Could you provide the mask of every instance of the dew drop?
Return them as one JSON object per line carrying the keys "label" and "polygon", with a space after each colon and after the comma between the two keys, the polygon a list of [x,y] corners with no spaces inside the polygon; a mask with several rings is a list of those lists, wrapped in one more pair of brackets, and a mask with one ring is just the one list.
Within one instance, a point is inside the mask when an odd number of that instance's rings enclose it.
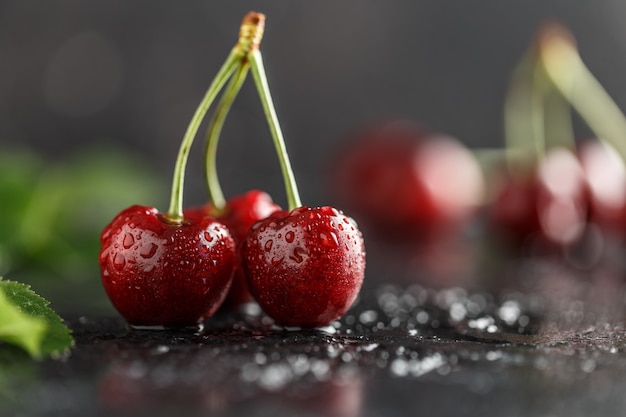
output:
{"label": "dew drop", "polygon": [[303,256],[306,253],[306,249],[305,249],[301,247],[295,247],[292,254],[289,259],[291,259],[297,263],[302,263],[304,259]]}
{"label": "dew drop", "polygon": [[270,239],[266,241],[264,247],[265,251],[269,252],[272,248],[273,244],[273,240],[271,239]]}
{"label": "dew drop", "polygon": [[145,259],[147,259],[152,258],[155,254],[159,246],[154,243],[149,244],[151,245],[143,245],[140,251],[140,256],[141,256]]}
{"label": "dew drop", "polygon": [[129,249],[134,244],[134,240],[133,236],[129,233],[126,233],[123,242],[123,246],[125,249]]}
{"label": "dew drop", "polygon": [[212,242],[214,238],[208,231],[205,231],[204,233],[204,237],[208,242]]}
{"label": "dew drop", "polygon": [[120,270],[124,268],[125,264],[125,260],[124,256],[120,253],[117,253],[114,258],[114,260],[113,262],[116,269]]}
{"label": "dew drop", "polygon": [[322,245],[329,248],[334,248],[338,246],[338,239],[335,233],[331,231],[332,232],[326,233],[320,233],[320,237]]}
{"label": "dew drop", "polygon": [[295,237],[295,233],[292,231],[288,231],[285,235],[285,239],[288,243],[292,243],[294,241]]}

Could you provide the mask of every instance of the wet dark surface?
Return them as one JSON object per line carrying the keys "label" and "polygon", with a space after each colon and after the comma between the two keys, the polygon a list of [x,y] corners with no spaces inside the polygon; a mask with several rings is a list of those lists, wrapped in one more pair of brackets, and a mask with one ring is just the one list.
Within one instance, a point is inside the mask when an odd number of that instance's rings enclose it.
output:
{"label": "wet dark surface", "polygon": [[[286,416],[383,416],[410,415],[470,416],[487,415],[516,416],[616,416],[625,411],[626,333],[623,325],[626,295],[620,257],[609,254],[595,260],[590,268],[559,260],[532,257],[499,265],[473,264],[465,261],[477,258],[457,250],[428,253],[436,268],[409,269],[414,260],[394,250],[406,263],[393,258],[388,265],[373,257],[368,279],[356,305],[339,322],[320,330],[287,330],[277,327],[253,305],[237,313],[220,314],[207,322],[203,330],[153,331],[128,329],[121,317],[65,315],[77,341],[68,357],[35,362],[17,354],[4,359],[0,415],[23,416],[167,416],[171,415]],[[395,281],[384,275],[393,272]]]}

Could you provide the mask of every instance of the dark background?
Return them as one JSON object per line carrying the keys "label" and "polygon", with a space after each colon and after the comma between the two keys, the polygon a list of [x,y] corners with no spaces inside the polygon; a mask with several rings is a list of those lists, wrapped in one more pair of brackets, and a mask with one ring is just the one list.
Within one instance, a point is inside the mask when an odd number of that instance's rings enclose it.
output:
{"label": "dark background", "polygon": [[[63,158],[69,151],[102,144],[118,144],[144,158],[162,179],[164,192],[159,201],[167,202],[175,156],[185,129],[202,95],[236,40],[241,19],[250,9],[267,14],[266,33],[261,47],[272,91],[305,205],[325,203],[324,169],[332,152],[348,131],[365,123],[391,116],[409,117],[456,136],[471,147],[502,145],[502,103],[510,72],[527,47],[537,27],[547,19],[558,19],[575,33],[584,60],[621,107],[626,104],[626,91],[621,80],[626,72],[626,28],[623,23],[626,4],[620,1],[423,1],[248,1],[226,2],[196,1],[146,1],[4,0],[0,2],[0,144],[32,148],[52,159]],[[265,188],[282,204],[284,194],[280,173],[255,90],[248,79],[223,132],[218,165],[227,196],[252,188]],[[204,201],[199,138],[189,161],[186,204]]]}

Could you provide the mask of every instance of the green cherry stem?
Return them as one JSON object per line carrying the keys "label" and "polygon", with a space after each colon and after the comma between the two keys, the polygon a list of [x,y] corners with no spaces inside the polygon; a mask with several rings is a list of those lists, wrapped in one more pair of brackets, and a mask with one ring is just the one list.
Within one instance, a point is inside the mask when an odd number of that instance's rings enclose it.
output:
{"label": "green cherry stem", "polygon": [[210,85],[194,114],[182,140],[176,161],[173,178],[170,205],[166,217],[173,222],[181,222],[183,218],[183,196],[185,169],[190,150],[200,125],[212,103],[230,77],[246,58],[252,50],[257,48],[264,31],[265,16],[251,11],[244,18],[240,27],[238,42],[232,50]]}
{"label": "green cherry stem", "polygon": [[260,51],[257,49],[251,52],[248,56],[251,66],[251,72],[260,97],[263,108],[265,113],[276,150],[280,165],[286,190],[287,201],[289,210],[302,206],[297,186],[288,156],[282,133],[273,103]]}
{"label": "green cherry stem", "polygon": [[565,98],[554,86],[551,82],[546,88],[544,95],[544,102],[543,106],[545,115],[544,120],[545,136],[547,145],[551,147],[557,147],[564,148],[575,151],[575,135],[573,126],[571,106]]}
{"label": "green cherry stem", "polygon": [[220,184],[217,171],[217,151],[220,135],[226,118],[231,108],[234,101],[246,79],[250,66],[249,61],[243,61],[235,75],[232,77],[221,98],[216,111],[210,122],[206,141],[205,158],[206,178],[210,204],[214,210],[218,213],[224,209],[226,202]]}
{"label": "green cherry stem", "polygon": [[554,24],[545,30],[540,40],[540,50],[541,60],[549,77],[556,87],[583,119],[588,126],[600,140],[605,141],[615,149],[626,164],[626,118],[617,105],[584,63],[578,52],[572,35],[562,26]]}
{"label": "green cherry stem", "polygon": [[512,74],[506,94],[504,104],[504,129],[505,155],[509,171],[514,174],[519,174],[527,171],[532,161],[537,157],[540,150],[539,142],[543,141],[541,134],[543,130],[542,110],[538,107],[540,103],[535,92],[536,80],[536,75],[534,71],[536,59],[536,55],[532,47],[516,66]]}

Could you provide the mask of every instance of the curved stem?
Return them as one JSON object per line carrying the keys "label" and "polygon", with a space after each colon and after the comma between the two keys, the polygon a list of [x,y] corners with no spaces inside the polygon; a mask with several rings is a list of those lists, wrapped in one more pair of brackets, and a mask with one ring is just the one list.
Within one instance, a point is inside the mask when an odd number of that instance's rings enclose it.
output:
{"label": "curved stem", "polygon": [[546,88],[544,95],[544,109],[546,116],[544,122],[546,142],[552,147],[557,147],[566,148],[573,151],[575,150],[575,135],[573,126],[571,106],[562,94],[550,83]]}
{"label": "curved stem", "polygon": [[243,61],[236,73],[231,79],[221,98],[216,111],[210,123],[207,133],[205,156],[206,179],[210,203],[215,210],[220,211],[225,207],[225,199],[219,182],[216,163],[216,158],[219,139],[226,118],[236,97],[245,81],[250,65],[248,61]]}
{"label": "curved stem", "polygon": [[617,151],[626,164],[626,118],[617,105],[583,62],[577,50],[572,37],[564,28],[555,25],[549,28],[542,40],[541,47],[542,62],[548,75],[556,87],[578,112],[589,127],[599,139],[605,141]]}
{"label": "curved stem", "polygon": [[531,162],[539,156],[540,148],[539,143],[543,143],[543,112],[541,106],[541,97],[537,95],[537,75],[534,70],[536,66],[536,54],[532,48],[524,56],[514,69],[504,103],[504,135],[507,164],[510,172],[514,175],[522,175],[528,170]]}
{"label": "curved stem", "polygon": [[302,205],[300,199],[295,179],[288,156],[282,133],[275,110],[270,92],[260,51],[257,49],[252,51],[248,56],[251,66],[251,72],[261,100],[279,160],[286,190],[287,201],[289,210],[292,210]]}
{"label": "curved stem", "polygon": [[216,75],[195,112],[188,126],[180,146],[175,166],[170,204],[167,215],[168,220],[177,222],[181,221],[183,217],[183,199],[182,197],[184,186],[185,169],[190,149],[192,145],[200,125],[208,109],[223,86],[234,71],[242,58],[240,51],[236,48],[234,48]]}
{"label": "curved stem", "polygon": [[177,158],[174,173],[170,204],[166,218],[174,222],[180,222],[183,218],[183,204],[182,197],[184,185],[185,168],[191,146],[203,119],[210,106],[221,89],[238,66],[250,55],[253,50],[257,49],[263,36],[265,24],[265,15],[255,12],[250,12],[244,16],[240,28],[238,41],[213,80],[190,122],[182,141]]}
{"label": "curved stem", "polygon": [[547,87],[545,75],[536,64],[535,58],[533,61],[535,65],[532,69],[531,76],[530,101],[530,121],[532,129],[532,142],[534,145],[534,155],[537,161],[544,158],[546,147],[545,126],[546,124],[544,95]]}

